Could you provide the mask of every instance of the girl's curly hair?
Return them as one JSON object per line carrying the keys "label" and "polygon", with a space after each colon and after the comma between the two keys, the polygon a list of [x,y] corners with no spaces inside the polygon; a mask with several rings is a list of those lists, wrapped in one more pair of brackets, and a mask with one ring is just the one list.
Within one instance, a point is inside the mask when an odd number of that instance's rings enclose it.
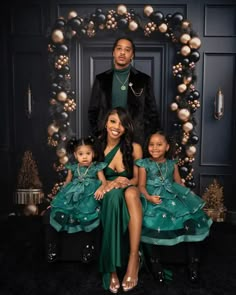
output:
{"label": "girl's curly hair", "polygon": [[147,138],[144,145],[143,154],[145,158],[151,157],[151,155],[149,153],[148,148],[151,137],[156,134],[163,136],[166,140],[169,145],[170,148],[169,149],[166,153],[166,158],[171,159],[173,159],[175,154],[175,142],[173,138],[163,131],[164,130],[159,129],[154,133],[150,134]]}
{"label": "girl's curly hair", "polygon": [[94,160],[97,160],[98,156],[98,146],[96,138],[92,136],[87,136],[89,137],[85,137],[78,139],[74,137],[70,139],[67,143],[66,149],[69,154],[73,154],[79,147],[84,145],[88,145],[93,149],[94,153]]}

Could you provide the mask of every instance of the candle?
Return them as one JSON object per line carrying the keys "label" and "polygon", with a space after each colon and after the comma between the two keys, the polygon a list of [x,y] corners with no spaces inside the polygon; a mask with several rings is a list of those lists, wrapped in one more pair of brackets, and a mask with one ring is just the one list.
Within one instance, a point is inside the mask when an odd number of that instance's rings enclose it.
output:
{"label": "candle", "polygon": [[28,114],[30,115],[32,111],[32,100],[31,93],[30,84],[28,87]]}

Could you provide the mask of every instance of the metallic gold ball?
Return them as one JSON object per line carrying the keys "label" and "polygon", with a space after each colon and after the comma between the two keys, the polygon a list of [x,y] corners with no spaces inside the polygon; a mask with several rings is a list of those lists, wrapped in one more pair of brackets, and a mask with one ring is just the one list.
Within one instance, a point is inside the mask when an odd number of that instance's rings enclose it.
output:
{"label": "metallic gold ball", "polygon": [[75,11],[70,11],[68,14],[68,20],[73,19],[71,18],[77,17],[77,12]]}
{"label": "metallic gold ball", "polygon": [[201,40],[197,37],[193,37],[189,42],[189,44],[190,48],[195,49],[196,49],[200,48],[201,44]]}
{"label": "metallic gold ball", "polygon": [[180,42],[184,44],[187,44],[191,38],[192,37],[188,34],[184,34],[180,36]]}
{"label": "metallic gold ball", "polygon": [[191,122],[188,122],[184,123],[182,127],[185,132],[190,132],[193,128],[193,124]]}
{"label": "metallic gold ball", "polygon": [[188,56],[191,52],[191,50],[189,46],[186,45],[182,47],[180,51],[181,53],[181,55],[186,56]]}
{"label": "metallic gold ball", "polygon": [[64,36],[62,31],[58,29],[57,29],[53,31],[51,37],[53,42],[56,43],[63,43],[64,39]]}
{"label": "metallic gold ball", "polygon": [[153,12],[154,11],[152,6],[148,5],[147,4],[144,8],[144,16],[145,14],[148,18]]}
{"label": "metallic gold ball", "polygon": [[59,92],[57,95],[57,99],[62,102],[66,101],[67,97],[67,94],[63,91]]}
{"label": "metallic gold ball", "polygon": [[57,126],[53,123],[49,125],[48,128],[48,132],[49,136],[51,136],[55,133],[58,132],[59,128],[58,126]]}
{"label": "metallic gold ball", "polygon": [[62,157],[59,159],[59,162],[64,165],[69,161],[69,159],[66,155]]}
{"label": "metallic gold ball", "polygon": [[187,90],[187,86],[183,83],[181,84],[179,84],[177,88],[179,93],[182,93],[186,91]]}
{"label": "metallic gold ball", "polygon": [[188,109],[184,108],[182,110],[181,108],[178,112],[178,117],[181,121],[186,122],[187,122],[190,116],[190,111]]}
{"label": "metallic gold ball", "polygon": [[158,28],[161,33],[165,33],[167,31],[168,27],[165,23],[162,23]]}
{"label": "metallic gold ball", "polygon": [[171,107],[172,112],[173,111],[176,111],[178,108],[178,104],[174,102],[173,102],[170,107]]}
{"label": "metallic gold ball", "polygon": [[122,5],[118,5],[117,9],[117,13],[120,15],[123,15],[127,13],[127,7],[126,6],[121,4]]}
{"label": "metallic gold ball", "polygon": [[195,155],[196,153],[196,147],[192,145],[190,146],[186,149],[186,152],[187,156],[191,157]]}
{"label": "metallic gold ball", "polygon": [[188,29],[186,28],[190,27],[190,22],[186,20],[182,22],[182,28],[184,29]]}
{"label": "metallic gold ball", "polygon": [[67,153],[65,148],[57,148],[56,153],[59,158],[61,158],[65,156],[66,154]]}
{"label": "metallic gold ball", "polygon": [[129,28],[132,32],[133,31],[137,30],[138,26],[137,22],[132,20],[132,22],[131,20],[129,24]]}

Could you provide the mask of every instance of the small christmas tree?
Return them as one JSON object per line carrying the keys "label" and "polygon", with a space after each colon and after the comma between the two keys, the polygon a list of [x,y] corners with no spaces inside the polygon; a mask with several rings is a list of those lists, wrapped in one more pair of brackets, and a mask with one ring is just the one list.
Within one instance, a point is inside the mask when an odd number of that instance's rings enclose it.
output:
{"label": "small christmas tree", "polygon": [[226,210],[224,203],[223,187],[218,183],[216,179],[214,179],[212,184],[209,185],[202,197],[205,201],[206,203],[204,209],[205,211],[209,213],[208,215],[214,219],[212,220],[219,221],[223,221],[224,217],[224,214]]}
{"label": "small christmas tree", "polygon": [[22,163],[22,165],[18,176],[17,187],[19,189],[40,189],[42,188],[42,184],[39,178],[37,165],[33,158],[32,153],[31,151],[26,151],[23,156]]}

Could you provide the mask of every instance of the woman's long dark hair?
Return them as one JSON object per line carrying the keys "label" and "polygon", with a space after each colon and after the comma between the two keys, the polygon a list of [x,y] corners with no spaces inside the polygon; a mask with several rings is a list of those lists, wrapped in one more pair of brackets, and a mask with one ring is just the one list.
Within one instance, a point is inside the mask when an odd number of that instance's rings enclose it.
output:
{"label": "woman's long dark hair", "polygon": [[133,140],[133,136],[134,130],[132,120],[127,110],[122,107],[116,107],[109,111],[106,116],[103,123],[103,129],[102,129],[100,134],[99,139],[101,146],[102,155],[101,159],[103,162],[104,158],[104,151],[107,145],[107,134],[106,125],[108,121],[109,116],[113,114],[117,114],[125,131],[120,140],[120,149],[122,153],[123,157],[123,162],[124,166],[130,177],[133,175],[133,144],[132,146]]}

